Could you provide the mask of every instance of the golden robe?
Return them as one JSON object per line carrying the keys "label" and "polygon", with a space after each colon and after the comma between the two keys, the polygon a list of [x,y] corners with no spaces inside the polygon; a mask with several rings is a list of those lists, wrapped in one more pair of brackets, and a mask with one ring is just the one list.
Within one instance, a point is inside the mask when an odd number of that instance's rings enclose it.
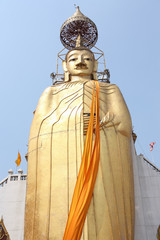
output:
{"label": "golden robe", "polygon": [[[25,218],[25,240],[62,240],[66,225],[75,185],[77,178],[83,152],[83,147],[89,119],[93,85],[93,80],[63,83],[47,88],[42,95],[39,101],[31,127],[29,140],[28,159],[28,173],[26,203]],[[97,177],[91,202],[86,219],[81,239],[86,240],[134,240],[134,200],[133,175],[131,149],[131,120],[130,115],[122,95],[116,85],[100,82],[99,102],[100,106],[100,163]]]}

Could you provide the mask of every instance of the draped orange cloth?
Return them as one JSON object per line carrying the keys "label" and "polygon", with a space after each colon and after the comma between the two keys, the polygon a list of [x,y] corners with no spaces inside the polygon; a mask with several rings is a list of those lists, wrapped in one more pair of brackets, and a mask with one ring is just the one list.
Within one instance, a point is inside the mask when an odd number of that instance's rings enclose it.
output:
{"label": "draped orange cloth", "polygon": [[[75,187],[71,205],[69,214],[64,235],[63,240],[79,240],[81,236],[85,220],[88,210],[92,196],[98,170],[100,157],[100,144],[99,121],[99,85],[98,81],[93,81],[93,90],[91,107],[89,124],[88,127],[87,132],[82,159],[80,168],[77,180]],[[94,129],[94,115],[96,115],[96,123]],[[93,130],[95,134],[95,139],[93,144]],[[94,90],[96,84],[96,92]]]}

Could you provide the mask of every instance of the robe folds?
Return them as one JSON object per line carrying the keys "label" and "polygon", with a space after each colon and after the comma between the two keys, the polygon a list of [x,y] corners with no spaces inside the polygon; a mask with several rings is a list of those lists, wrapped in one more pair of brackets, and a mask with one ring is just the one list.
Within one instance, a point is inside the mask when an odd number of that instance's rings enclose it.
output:
{"label": "robe folds", "polygon": [[[33,120],[31,127],[29,139],[28,158],[28,173],[25,217],[25,240],[62,240],[66,225],[75,186],[83,153],[85,139],[89,120],[93,89],[94,84],[92,80],[88,81],[84,81],[68,82],[54,85],[46,89],[40,98]],[[116,85],[107,83],[99,82],[99,110],[100,132],[100,159],[98,172],[92,197],[83,229],[82,233],[81,240],[134,240],[134,198],[133,175],[131,147],[131,136],[132,130],[130,114],[120,91]]]}

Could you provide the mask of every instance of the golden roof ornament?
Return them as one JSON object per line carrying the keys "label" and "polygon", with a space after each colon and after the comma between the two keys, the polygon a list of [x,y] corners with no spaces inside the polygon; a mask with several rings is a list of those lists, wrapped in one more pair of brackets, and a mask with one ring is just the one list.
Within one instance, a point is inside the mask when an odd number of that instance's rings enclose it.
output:
{"label": "golden roof ornament", "polygon": [[9,238],[10,240],[9,235],[4,224],[3,219],[4,218],[1,218],[0,223],[0,239],[3,240],[9,240]]}
{"label": "golden roof ornament", "polygon": [[76,42],[78,37],[80,36],[81,39],[83,39],[83,41],[81,41],[81,47],[89,48],[89,49],[93,47],[96,43],[98,38],[98,31],[96,26],[93,21],[84,15],[83,15],[79,9],[79,6],[77,6],[77,9],[75,13],[69,18],[65,21],[61,28],[60,33],[60,37],[61,41],[65,48],[69,49],[70,50],[76,47]]}
{"label": "golden roof ornament", "polygon": [[160,226],[159,224],[157,231],[157,239],[160,240]]}

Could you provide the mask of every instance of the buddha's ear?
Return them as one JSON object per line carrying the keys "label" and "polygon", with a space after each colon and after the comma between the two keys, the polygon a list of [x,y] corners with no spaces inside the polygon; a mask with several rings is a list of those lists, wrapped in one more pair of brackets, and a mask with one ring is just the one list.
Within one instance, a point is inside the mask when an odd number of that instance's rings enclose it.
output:
{"label": "buddha's ear", "polygon": [[64,79],[65,81],[69,81],[69,73],[67,67],[67,65],[65,59],[62,63],[63,68],[64,72]]}
{"label": "buddha's ear", "polygon": [[96,72],[97,72],[98,65],[98,61],[96,60],[95,59],[94,64],[93,71]]}
{"label": "buddha's ear", "polygon": [[64,72],[65,72],[69,71],[67,69],[67,64],[65,60],[62,62],[62,64]]}
{"label": "buddha's ear", "polygon": [[94,61],[93,74],[93,79],[96,80],[97,80],[97,75],[98,61],[96,60]]}

